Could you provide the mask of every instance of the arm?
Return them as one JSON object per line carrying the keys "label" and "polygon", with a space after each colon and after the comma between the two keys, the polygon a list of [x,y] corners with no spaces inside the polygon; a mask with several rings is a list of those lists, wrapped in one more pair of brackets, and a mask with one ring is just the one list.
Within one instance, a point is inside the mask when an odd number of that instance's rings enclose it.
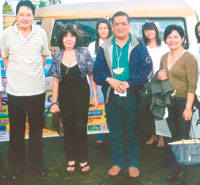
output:
{"label": "arm", "polygon": [[[53,81],[52,92],[52,104],[55,103],[57,103],[58,97],[58,93],[59,83],[59,79],[57,77],[53,77]],[[56,113],[54,112],[59,112],[60,110],[59,111],[59,106],[56,104],[52,105],[52,106],[50,110],[51,112]]]}
{"label": "arm", "polygon": [[198,69],[197,62],[194,58],[192,55],[192,57],[190,56],[191,57],[187,59],[185,64],[186,74],[186,79],[188,83],[187,97],[185,98],[187,99],[185,109],[183,113],[183,118],[187,121],[192,119],[192,107],[195,96],[196,85],[197,83]]}
{"label": "arm", "polygon": [[106,79],[109,77],[111,77],[111,74],[107,63],[105,57],[103,49],[100,47],[97,54],[96,61],[94,63],[93,70],[94,80],[97,85],[101,85],[101,86],[106,84],[107,83]]}
{"label": "arm", "polygon": [[97,86],[93,79],[93,73],[90,73],[89,76],[92,88],[93,92],[93,105],[96,107],[94,108],[98,108],[99,104],[98,93]]}
{"label": "arm", "polygon": [[166,80],[168,78],[167,73],[165,69],[163,69],[163,62],[164,58],[163,60],[164,56],[163,58],[162,56],[160,64],[160,69],[157,74],[158,81],[159,80],[163,81]]}
{"label": "arm", "polygon": [[195,95],[192,93],[187,93],[187,99],[185,109],[183,113],[183,117],[185,121],[188,121],[192,119],[192,107]]}
{"label": "arm", "polygon": [[6,71],[7,70],[8,64],[8,57],[3,57],[3,60]]}
{"label": "arm", "polygon": [[47,56],[42,56],[43,64],[43,68],[45,65]]}
{"label": "arm", "polygon": [[3,59],[4,65],[6,70],[7,70],[9,59],[9,49],[7,41],[6,32],[6,30],[4,30],[1,38],[1,45],[0,43],[1,49],[0,47],[2,57]]}
{"label": "arm", "polygon": [[[103,49],[100,47],[97,54],[96,60],[93,67],[94,78],[94,82],[95,80],[96,84],[101,85],[101,86],[106,84],[107,83],[113,87],[117,92],[124,93],[125,91],[129,86],[127,82],[122,82],[116,79],[111,77],[111,74],[105,57]],[[110,78],[108,81],[107,78]]]}
{"label": "arm", "polygon": [[88,50],[86,50],[86,54],[85,58],[86,58],[87,69],[89,77],[90,80],[93,93],[93,106],[94,104],[95,108],[98,108],[99,105],[98,94],[97,86],[93,79],[93,75],[92,71],[94,62],[93,62],[90,54]]}
{"label": "arm", "polygon": [[128,81],[127,81],[130,87],[138,86],[142,86],[148,81],[148,77],[150,73],[152,70],[152,61],[150,56],[144,43],[140,41],[139,40],[139,44],[131,51],[129,64],[130,70],[130,75]]}

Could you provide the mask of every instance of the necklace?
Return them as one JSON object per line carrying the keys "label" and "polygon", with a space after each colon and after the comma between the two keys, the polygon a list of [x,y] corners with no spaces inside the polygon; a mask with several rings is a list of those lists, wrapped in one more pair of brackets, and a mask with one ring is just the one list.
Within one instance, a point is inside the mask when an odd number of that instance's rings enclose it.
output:
{"label": "necklace", "polygon": [[118,75],[123,73],[124,72],[124,68],[119,68],[119,61],[121,57],[122,49],[121,50],[119,55],[118,56],[117,46],[116,44],[116,51],[117,57],[118,67],[114,69],[113,70],[114,73]]}

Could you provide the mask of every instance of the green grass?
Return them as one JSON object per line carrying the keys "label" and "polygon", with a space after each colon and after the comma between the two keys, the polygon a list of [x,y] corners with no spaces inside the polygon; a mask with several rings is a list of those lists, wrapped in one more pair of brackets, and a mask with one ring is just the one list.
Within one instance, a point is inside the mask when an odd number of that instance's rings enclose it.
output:
{"label": "green grass", "polygon": [[[80,172],[80,168],[76,167],[76,172],[72,174],[67,173],[65,170],[65,166],[66,162],[64,150],[63,138],[44,138],[44,161],[45,165],[48,170],[48,176],[43,178],[39,177],[34,177],[28,167],[27,171],[27,175],[23,185],[169,185],[171,184],[165,181],[165,176],[169,173],[170,169],[163,168],[162,163],[162,155],[163,149],[152,146],[144,146],[144,137],[140,136],[139,166],[140,173],[140,177],[137,179],[133,179],[129,178],[127,169],[124,169],[118,176],[114,177],[109,177],[107,173],[112,164],[109,157],[109,145],[108,140],[102,147],[96,144],[94,135],[88,136],[89,140],[89,162],[92,169],[89,174],[83,174]],[[198,182],[200,182],[200,167],[190,167],[188,171],[187,185],[198,185]],[[10,177],[10,170],[8,166],[8,161],[7,157],[8,151],[8,142],[0,143],[1,149],[8,172]],[[8,179],[7,185],[13,185]]]}

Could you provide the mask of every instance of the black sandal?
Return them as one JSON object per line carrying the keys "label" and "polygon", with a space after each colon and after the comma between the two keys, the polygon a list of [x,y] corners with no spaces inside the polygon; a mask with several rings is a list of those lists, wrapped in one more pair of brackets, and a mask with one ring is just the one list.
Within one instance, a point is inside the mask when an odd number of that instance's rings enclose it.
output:
{"label": "black sandal", "polygon": [[[75,164],[70,165],[68,164],[66,168],[66,171],[70,173],[76,172],[75,171]],[[73,168],[73,170],[68,170],[68,168]]]}
{"label": "black sandal", "polygon": [[[80,166],[81,170],[82,173],[86,173],[90,172],[91,169],[89,165],[87,164],[89,163],[84,164],[86,165]],[[89,169],[85,171],[84,169],[86,169],[87,168]]]}

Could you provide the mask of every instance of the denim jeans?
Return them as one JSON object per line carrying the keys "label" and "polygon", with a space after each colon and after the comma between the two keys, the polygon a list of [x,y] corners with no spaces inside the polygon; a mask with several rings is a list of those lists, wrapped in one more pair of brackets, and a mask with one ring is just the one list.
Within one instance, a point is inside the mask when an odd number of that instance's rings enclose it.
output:
{"label": "denim jeans", "polygon": [[138,165],[138,137],[135,131],[136,127],[136,99],[135,94],[132,93],[128,91],[126,97],[121,97],[111,92],[108,103],[106,105],[107,122],[110,134],[109,133],[110,147],[110,151],[111,157],[113,164],[121,168],[125,166],[130,167],[137,167]]}

